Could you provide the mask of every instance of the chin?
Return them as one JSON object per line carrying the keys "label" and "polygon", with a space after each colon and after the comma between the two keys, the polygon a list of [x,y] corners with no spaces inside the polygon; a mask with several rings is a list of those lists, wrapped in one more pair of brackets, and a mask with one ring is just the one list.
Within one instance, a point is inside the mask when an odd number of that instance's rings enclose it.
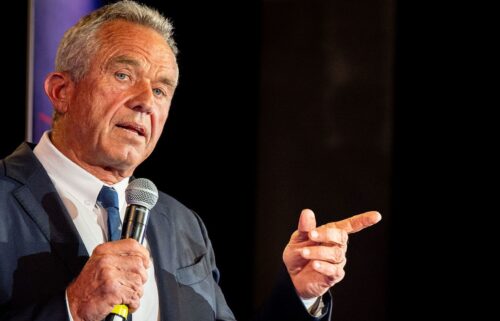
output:
{"label": "chin", "polygon": [[136,168],[139,164],[143,162],[144,158],[142,153],[138,153],[135,149],[131,150],[129,149],[125,149],[118,152],[110,153],[108,155],[108,163],[113,165],[113,167],[122,170],[132,170]]}

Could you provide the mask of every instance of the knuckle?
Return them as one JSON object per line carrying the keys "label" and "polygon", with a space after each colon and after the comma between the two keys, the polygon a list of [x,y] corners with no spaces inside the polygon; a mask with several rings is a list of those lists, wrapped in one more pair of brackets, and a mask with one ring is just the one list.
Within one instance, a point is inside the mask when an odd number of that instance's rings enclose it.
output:
{"label": "knuckle", "polygon": [[141,257],[137,256],[133,256],[129,258],[131,259],[129,260],[131,260],[133,265],[137,267],[141,267],[143,265],[143,261]]}
{"label": "knuckle", "polygon": [[98,245],[97,245],[93,251],[92,255],[100,255],[104,252],[105,244],[100,244]]}
{"label": "knuckle", "polygon": [[335,228],[328,228],[327,231],[327,237],[329,242],[335,242],[337,238],[336,236],[337,234],[337,229]]}
{"label": "knuckle", "polygon": [[348,239],[348,233],[344,230],[336,228],[328,228],[327,233],[329,242],[340,244],[346,244]]}
{"label": "knuckle", "polygon": [[143,283],[143,279],[142,275],[136,274],[134,274],[133,277],[133,284],[137,289],[142,287]]}
{"label": "knuckle", "polygon": [[333,260],[338,263],[344,261],[344,251],[341,249],[337,247],[333,248]]}
{"label": "knuckle", "polygon": [[337,271],[338,270],[337,265],[333,264],[329,264],[327,268],[327,274],[332,277],[334,277],[336,275]]}
{"label": "knuckle", "polygon": [[131,238],[127,238],[123,240],[122,239],[123,244],[129,246],[134,247],[139,244],[138,243],[135,239]]}
{"label": "knuckle", "polygon": [[341,243],[343,244],[347,244],[348,240],[348,234],[345,230],[341,230]]}
{"label": "knuckle", "polygon": [[139,309],[140,305],[140,297],[139,297],[134,294],[134,296],[133,294],[129,300],[129,303],[127,304],[129,308],[132,312],[134,312]]}
{"label": "knuckle", "polygon": [[336,280],[339,281],[343,279],[345,275],[345,272],[343,268],[338,267],[336,271],[335,276]]}
{"label": "knuckle", "polygon": [[320,246],[313,248],[311,252],[312,255],[310,255],[316,258],[323,257],[324,257],[328,255],[325,250],[325,247],[323,246]]}
{"label": "knuckle", "polygon": [[112,268],[106,265],[100,268],[100,274],[103,280],[107,281],[108,280],[112,280],[114,276],[114,272]]}
{"label": "knuckle", "polygon": [[102,255],[104,256],[100,256],[97,260],[97,265],[104,268],[105,267],[110,266],[112,263],[112,256],[108,255]]}
{"label": "knuckle", "polygon": [[138,283],[139,284],[145,284],[148,278],[148,274],[146,269],[142,267],[141,267],[139,268],[133,272],[134,274],[134,282]]}
{"label": "knuckle", "polygon": [[148,278],[148,274],[145,270],[141,275],[141,283],[144,284],[147,282]]}
{"label": "knuckle", "polygon": [[327,278],[329,286],[333,286],[335,284],[339,282],[344,278],[345,274],[345,270],[337,265],[333,267],[331,272],[332,272]]}
{"label": "knuckle", "polygon": [[107,279],[102,282],[102,287],[104,292],[108,294],[113,294],[117,292],[119,283],[112,279]]}

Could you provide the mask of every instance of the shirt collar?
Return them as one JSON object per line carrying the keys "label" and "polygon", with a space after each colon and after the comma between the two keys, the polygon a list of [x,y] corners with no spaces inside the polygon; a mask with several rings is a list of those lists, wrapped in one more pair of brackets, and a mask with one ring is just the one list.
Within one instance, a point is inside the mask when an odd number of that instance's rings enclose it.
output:
{"label": "shirt collar", "polygon": [[52,143],[49,137],[49,131],[46,131],[35,148],[34,153],[45,169],[58,190],[68,193],[75,197],[77,200],[81,200],[84,205],[90,208],[94,207],[96,203],[97,197],[103,185],[111,186],[117,191],[119,199],[120,208],[126,207],[125,190],[129,181],[128,177],[113,185],[109,185],[104,183],[94,176],[72,161],[59,151]]}

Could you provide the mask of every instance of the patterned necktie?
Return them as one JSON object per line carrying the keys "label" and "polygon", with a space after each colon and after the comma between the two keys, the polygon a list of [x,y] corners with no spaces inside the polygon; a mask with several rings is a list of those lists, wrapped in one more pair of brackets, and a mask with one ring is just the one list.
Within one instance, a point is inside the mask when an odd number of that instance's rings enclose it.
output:
{"label": "patterned necktie", "polygon": [[100,202],[101,206],[106,209],[108,216],[108,241],[113,241],[121,239],[121,223],[119,211],[118,197],[117,193],[115,189],[111,187],[103,186],[98,196],[97,201]]}

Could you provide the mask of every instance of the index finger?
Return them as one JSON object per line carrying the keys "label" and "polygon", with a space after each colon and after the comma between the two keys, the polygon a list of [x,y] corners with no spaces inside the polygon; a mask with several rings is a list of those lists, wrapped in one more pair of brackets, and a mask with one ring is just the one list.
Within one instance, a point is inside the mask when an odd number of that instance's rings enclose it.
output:
{"label": "index finger", "polygon": [[376,211],[371,211],[360,214],[351,217],[337,222],[328,223],[325,225],[329,228],[336,228],[341,229],[345,231],[349,234],[358,232],[363,229],[367,227],[371,226],[379,222],[382,218],[381,214]]}
{"label": "index finger", "polygon": [[97,246],[92,253],[98,255],[103,255],[108,254],[125,256],[132,255],[138,256],[142,258],[145,267],[148,268],[149,266],[149,251],[143,246],[134,239],[130,238],[126,239],[123,239],[111,242],[106,242]]}

